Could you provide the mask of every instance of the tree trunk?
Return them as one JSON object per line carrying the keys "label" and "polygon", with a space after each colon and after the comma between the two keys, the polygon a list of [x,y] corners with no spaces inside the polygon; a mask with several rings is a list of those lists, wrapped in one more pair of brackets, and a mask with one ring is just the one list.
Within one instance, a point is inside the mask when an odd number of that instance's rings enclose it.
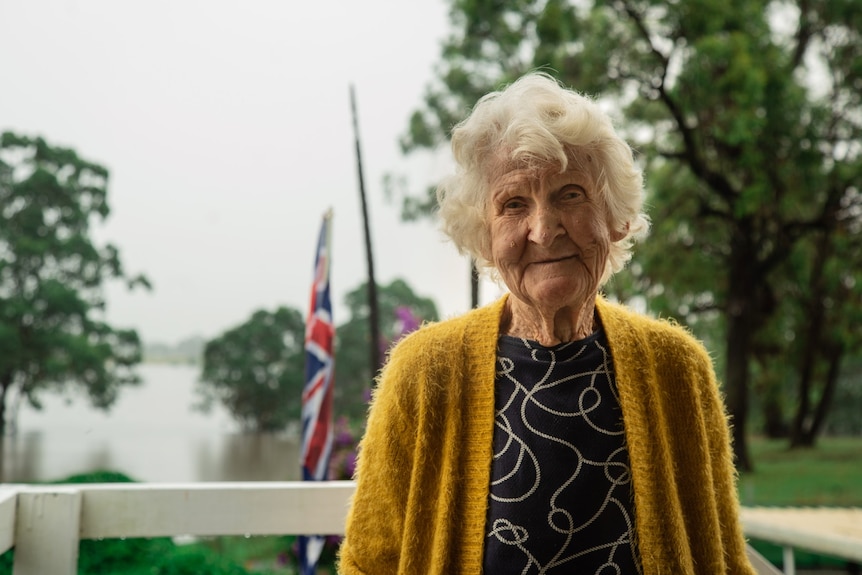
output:
{"label": "tree trunk", "polygon": [[[747,438],[747,420],[749,408],[749,387],[750,371],[749,366],[752,355],[752,336],[757,325],[756,308],[756,292],[753,288],[756,284],[756,262],[753,257],[756,251],[750,248],[749,234],[744,229],[736,232],[731,241],[730,266],[728,284],[725,385],[727,405],[732,425],[733,451],[737,469],[741,471],[752,471],[753,467],[749,454]],[[744,221],[740,226],[745,227]]]}
{"label": "tree trunk", "polygon": [[747,419],[749,403],[748,392],[749,371],[748,366],[748,355],[750,347],[751,328],[749,319],[744,315],[732,312],[728,317],[726,368],[726,379],[725,383],[727,404],[732,426],[733,450],[736,466],[741,471],[752,471],[753,467],[749,455],[747,437]]}
{"label": "tree trunk", "polygon": [[479,275],[475,260],[471,258],[470,268],[471,266],[471,308],[475,309],[475,308],[479,307]]}
{"label": "tree trunk", "polygon": [[12,386],[13,374],[11,371],[3,374],[0,380],[0,442],[2,442],[6,435],[6,400],[8,396],[8,393]]}
{"label": "tree trunk", "polygon": [[784,412],[781,401],[781,386],[776,382],[770,382],[764,391],[763,396],[763,404],[762,413],[764,420],[763,431],[766,436],[771,439],[785,439],[788,435],[788,425],[785,419]]}
{"label": "tree trunk", "polygon": [[814,447],[825,422],[837,387],[841,363],[844,353],[842,345],[836,345],[831,348],[828,353],[829,366],[825,379],[822,393],[813,415],[810,419],[810,423],[800,436],[798,444],[790,447]]}
{"label": "tree trunk", "polygon": [[823,270],[828,256],[828,237],[824,233],[819,239],[809,282],[810,294],[806,311],[807,323],[799,372],[800,374],[797,411],[792,424],[790,448],[803,446],[814,439],[809,437],[812,414],[811,409],[811,392],[820,350],[825,318],[824,298],[826,289]]}
{"label": "tree trunk", "polygon": [[790,436],[790,448],[804,446],[811,415],[811,391],[817,357],[815,349],[819,343],[820,327],[822,322],[822,306],[817,306],[821,309],[810,316],[805,348],[801,360],[797,410],[792,425]]}
{"label": "tree trunk", "polygon": [[5,467],[5,463],[6,423],[6,400],[14,378],[13,372],[10,371],[3,374],[0,378],[0,483],[6,482]]}

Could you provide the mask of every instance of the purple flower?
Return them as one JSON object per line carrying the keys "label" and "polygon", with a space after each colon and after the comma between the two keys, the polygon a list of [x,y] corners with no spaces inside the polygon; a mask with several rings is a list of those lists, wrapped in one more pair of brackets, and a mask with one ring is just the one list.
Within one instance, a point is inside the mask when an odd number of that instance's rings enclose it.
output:
{"label": "purple flower", "polygon": [[341,430],[337,432],[334,442],[336,447],[341,447],[350,446],[354,444],[354,439],[352,433],[348,430]]}
{"label": "purple flower", "polygon": [[351,451],[346,454],[344,462],[344,471],[348,478],[353,478],[355,472],[356,466],[357,457],[355,452]]}
{"label": "purple flower", "polygon": [[400,306],[396,308],[395,312],[397,319],[397,323],[399,327],[395,339],[397,341],[406,335],[418,328],[420,324],[420,319],[416,316],[415,316],[410,308],[406,306]]}

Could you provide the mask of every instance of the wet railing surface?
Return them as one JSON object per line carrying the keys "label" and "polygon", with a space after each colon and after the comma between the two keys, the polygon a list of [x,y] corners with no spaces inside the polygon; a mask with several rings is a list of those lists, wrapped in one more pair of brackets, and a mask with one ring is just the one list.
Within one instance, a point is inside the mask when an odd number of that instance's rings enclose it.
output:
{"label": "wet railing surface", "polygon": [[[0,553],[15,547],[13,575],[73,575],[77,573],[78,547],[81,539],[177,536],[342,534],[349,504],[355,485],[351,480],[325,482],[252,482],[126,483],[65,485],[6,485],[0,488]],[[785,574],[793,575],[792,548],[798,547],[855,561],[862,561],[862,541],[844,541],[845,533],[836,534],[825,527],[825,514],[819,514],[819,523],[810,517],[790,521],[790,511],[771,515],[760,508],[744,508],[741,514],[747,536],[772,542],[785,547]],[[761,574],[781,573],[750,549],[752,560]],[[857,528],[862,532],[862,509],[843,514],[850,530]],[[809,532],[793,531],[797,523]]]}
{"label": "wet railing surface", "polygon": [[124,483],[38,486],[8,485],[0,488],[0,553],[15,547],[13,575],[75,575],[77,571],[78,546],[81,539],[177,536],[326,534],[341,535],[354,483],[347,481],[326,482],[250,482],[169,484],[165,483]]}

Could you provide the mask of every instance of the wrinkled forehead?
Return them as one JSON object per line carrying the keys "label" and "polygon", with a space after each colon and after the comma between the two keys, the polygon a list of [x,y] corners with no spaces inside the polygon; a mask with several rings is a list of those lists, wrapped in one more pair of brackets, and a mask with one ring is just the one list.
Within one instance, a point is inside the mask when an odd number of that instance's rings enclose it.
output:
{"label": "wrinkled forehead", "polygon": [[579,147],[567,147],[565,151],[565,159],[558,157],[544,157],[533,154],[513,152],[503,149],[489,157],[485,171],[486,181],[490,183],[499,179],[510,172],[517,171],[530,173],[538,179],[550,177],[566,172],[575,171],[585,173],[595,183],[601,170],[599,166],[594,151]]}

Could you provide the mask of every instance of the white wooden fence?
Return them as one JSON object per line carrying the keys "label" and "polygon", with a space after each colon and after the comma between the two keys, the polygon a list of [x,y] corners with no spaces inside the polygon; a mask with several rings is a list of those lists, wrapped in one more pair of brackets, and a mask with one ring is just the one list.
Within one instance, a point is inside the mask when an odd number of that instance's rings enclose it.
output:
{"label": "white wooden fence", "polygon": [[[342,534],[350,498],[356,486],[351,480],[325,482],[217,482],[172,484],[164,483],[132,483],[53,485],[3,485],[0,489],[0,553],[15,547],[13,575],[73,575],[77,573],[78,551],[80,539],[188,536]],[[779,572],[750,548],[750,555],[759,572],[765,575]],[[760,524],[757,538],[769,539],[768,529]],[[775,541],[786,545],[786,538]]]}
{"label": "white wooden fence", "polygon": [[327,482],[254,482],[163,484],[121,483],[36,486],[24,485],[7,485],[0,488],[0,553],[15,547],[13,575],[76,575],[79,541],[85,539],[178,536],[325,534],[342,534],[349,499],[354,489],[353,481]]}

